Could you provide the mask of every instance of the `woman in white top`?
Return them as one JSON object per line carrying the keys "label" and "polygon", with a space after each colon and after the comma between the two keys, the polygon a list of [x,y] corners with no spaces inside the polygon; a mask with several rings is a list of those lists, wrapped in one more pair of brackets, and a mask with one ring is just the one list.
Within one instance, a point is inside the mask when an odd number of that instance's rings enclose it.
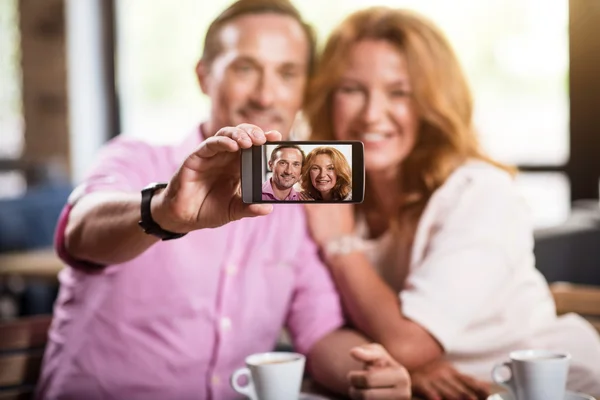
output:
{"label": "woman in white top", "polygon": [[[534,266],[532,222],[528,211],[513,182],[513,170],[489,159],[480,149],[473,126],[471,96],[458,61],[443,34],[423,17],[398,9],[372,8],[350,15],[329,37],[306,102],[314,140],[359,139],[365,144],[366,194],[363,205],[307,206],[311,231],[322,251],[341,294],[345,309],[353,324],[388,349],[393,356],[412,371],[444,357],[462,372],[489,382],[492,365],[507,359],[509,351],[528,348],[544,348],[570,352],[572,356],[568,389],[600,394],[600,339],[589,323],[575,314],[558,318],[547,283]],[[419,388],[428,397],[459,389],[432,382],[429,388]]]}

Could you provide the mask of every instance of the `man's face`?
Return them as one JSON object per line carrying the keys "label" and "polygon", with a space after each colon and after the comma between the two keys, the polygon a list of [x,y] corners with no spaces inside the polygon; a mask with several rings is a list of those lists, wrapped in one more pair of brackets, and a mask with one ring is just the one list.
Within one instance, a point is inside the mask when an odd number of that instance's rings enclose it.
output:
{"label": "man's face", "polygon": [[291,188],[299,181],[302,167],[302,155],[297,149],[291,148],[285,148],[278,151],[275,160],[268,163],[273,172],[272,181],[275,186],[280,190],[285,190]]}
{"label": "man's face", "polygon": [[300,24],[291,17],[266,13],[239,17],[224,26],[220,32],[222,51],[209,66],[199,63],[198,73],[203,92],[211,98],[212,106],[210,126],[212,133],[225,126],[234,126],[244,123],[250,123],[258,126],[265,131],[276,130],[282,133],[284,140],[288,136],[296,114],[301,107],[307,78],[309,44],[305,33]]}

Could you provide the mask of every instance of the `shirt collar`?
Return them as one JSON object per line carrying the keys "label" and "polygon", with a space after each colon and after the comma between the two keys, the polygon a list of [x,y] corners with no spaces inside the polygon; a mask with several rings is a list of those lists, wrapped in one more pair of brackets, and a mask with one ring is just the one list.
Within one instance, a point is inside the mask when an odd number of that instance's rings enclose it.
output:
{"label": "shirt collar", "polygon": [[[275,198],[277,198],[274,193],[273,191],[272,184],[272,178],[270,178],[270,179],[264,182],[262,188],[262,193],[266,193],[274,197]],[[292,187],[289,194],[288,195],[284,200],[297,200],[297,191]]]}
{"label": "shirt collar", "polygon": [[262,186],[262,193],[265,193],[273,196],[274,197],[275,197],[272,186],[271,177],[270,179],[264,182]]}
{"label": "shirt collar", "polygon": [[174,156],[176,160],[175,161],[178,165],[182,163],[191,153],[197,149],[200,144],[204,139],[204,134],[202,128],[202,124],[200,124],[196,127],[187,135],[184,138],[180,143],[175,146]]}

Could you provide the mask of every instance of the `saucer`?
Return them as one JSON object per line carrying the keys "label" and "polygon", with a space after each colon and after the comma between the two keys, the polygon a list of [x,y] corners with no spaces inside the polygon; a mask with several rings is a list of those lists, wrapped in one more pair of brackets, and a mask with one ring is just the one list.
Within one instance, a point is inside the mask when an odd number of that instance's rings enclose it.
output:
{"label": "saucer", "polygon": [[[565,400],[596,400],[595,398],[589,395],[567,391],[565,394]],[[504,392],[502,393],[496,394],[489,396],[487,400],[514,400],[512,394]]]}
{"label": "saucer", "polygon": [[331,400],[330,398],[324,397],[320,395],[309,393],[302,392],[299,397],[298,400]]}

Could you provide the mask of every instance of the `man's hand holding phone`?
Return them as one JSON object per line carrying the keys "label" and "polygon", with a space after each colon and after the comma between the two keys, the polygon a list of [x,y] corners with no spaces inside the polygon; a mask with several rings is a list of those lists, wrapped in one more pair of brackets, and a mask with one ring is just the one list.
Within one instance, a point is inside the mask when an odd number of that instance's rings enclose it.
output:
{"label": "man's hand holding phone", "polygon": [[281,140],[281,133],[274,131],[266,132],[254,125],[242,124],[235,127],[226,127],[219,130],[217,134],[203,141],[196,150],[189,155],[163,191],[154,196],[152,203],[152,217],[164,229],[174,232],[183,233],[204,228],[214,228],[245,217],[251,217],[269,214],[272,210],[272,204],[246,204],[242,202],[240,187],[240,150],[262,145],[266,142]]}

